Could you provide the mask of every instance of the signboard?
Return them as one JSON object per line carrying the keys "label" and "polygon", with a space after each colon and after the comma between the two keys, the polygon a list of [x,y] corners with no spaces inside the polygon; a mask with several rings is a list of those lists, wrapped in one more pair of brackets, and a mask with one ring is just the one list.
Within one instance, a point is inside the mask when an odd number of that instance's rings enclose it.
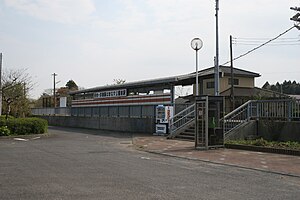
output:
{"label": "signboard", "polygon": [[67,107],[67,97],[60,97],[60,107]]}

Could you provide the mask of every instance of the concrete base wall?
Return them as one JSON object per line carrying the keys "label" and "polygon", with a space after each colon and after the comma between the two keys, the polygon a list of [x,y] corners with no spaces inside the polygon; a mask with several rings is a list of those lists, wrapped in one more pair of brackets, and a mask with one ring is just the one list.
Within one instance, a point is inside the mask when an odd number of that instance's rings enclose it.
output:
{"label": "concrete base wall", "polygon": [[256,121],[252,120],[254,121],[250,121],[247,123],[234,130],[233,130],[226,136],[226,140],[243,140],[254,135],[256,135],[257,129],[257,125]]}
{"label": "concrete base wall", "polygon": [[258,135],[262,137],[267,140],[280,141],[295,141],[300,142],[300,123],[299,121],[287,122],[276,121],[268,120],[261,120],[259,121],[258,122]]}
{"label": "concrete base wall", "polygon": [[114,131],[131,132],[144,133],[148,133],[152,134],[155,130],[155,120],[152,118],[125,118],[118,117],[120,118],[112,117],[82,117],[62,116],[38,116],[48,121],[49,125],[60,126],[70,127],[83,128],[97,129]]}
{"label": "concrete base wall", "polygon": [[244,125],[236,129],[229,133],[229,135],[225,138],[228,140],[237,140],[241,139],[242,140],[251,137],[261,137],[264,139],[271,141],[295,141],[300,142],[300,121],[288,122],[269,120],[260,120],[258,121],[251,121]]}

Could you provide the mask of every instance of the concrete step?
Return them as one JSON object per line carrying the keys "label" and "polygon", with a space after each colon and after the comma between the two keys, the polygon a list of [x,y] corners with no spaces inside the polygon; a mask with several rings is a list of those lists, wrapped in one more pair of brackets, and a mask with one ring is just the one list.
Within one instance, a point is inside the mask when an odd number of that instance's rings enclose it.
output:
{"label": "concrete step", "polygon": [[178,135],[183,135],[194,136],[196,134],[193,132],[184,132]]}
{"label": "concrete step", "polygon": [[193,133],[194,134],[195,133],[195,129],[187,129],[183,132],[188,133]]}
{"label": "concrete step", "polygon": [[175,137],[177,139],[181,139],[189,141],[194,141],[195,137],[194,136],[184,135],[179,135]]}
{"label": "concrete step", "polygon": [[190,141],[194,141],[195,137],[195,135],[194,131],[192,132],[187,132],[185,131],[179,134],[179,135],[174,138],[178,139],[182,139]]}

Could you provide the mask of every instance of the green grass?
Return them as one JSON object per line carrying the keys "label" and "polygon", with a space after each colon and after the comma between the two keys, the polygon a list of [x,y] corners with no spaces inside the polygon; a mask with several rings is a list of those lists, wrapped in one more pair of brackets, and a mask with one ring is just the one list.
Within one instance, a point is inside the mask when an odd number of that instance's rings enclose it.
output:
{"label": "green grass", "polygon": [[262,138],[254,140],[234,140],[226,141],[226,144],[230,144],[245,145],[255,146],[266,147],[276,148],[283,149],[300,150],[300,144],[299,142],[295,142],[291,141],[285,142],[269,141],[265,140]]}

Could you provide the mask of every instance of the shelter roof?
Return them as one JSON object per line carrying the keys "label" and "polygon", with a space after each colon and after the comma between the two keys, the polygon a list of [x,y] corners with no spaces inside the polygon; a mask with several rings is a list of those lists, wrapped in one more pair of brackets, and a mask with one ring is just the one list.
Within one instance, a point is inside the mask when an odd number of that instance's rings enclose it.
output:
{"label": "shelter roof", "polygon": [[[147,88],[148,90],[153,89],[166,89],[167,87],[180,85],[184,86],[188,85],[192,85],[195,81],[196,74],[195,72],[187,74],[161,78],[153,79],[124,83],[122,84],[108,85],[86,89],[75,91],[71,91],[69,94],[73,95],[74,94],[86,93],[99,91],[112,90],[122,89],[126,88],[127,89],[132,89]],[[233,72],[235,76],[254,77],[258,77],[261,76],[257,73],[252,72],[236,68],[234,68]],[[209,68],[198,71],[198,74],[199,78],[206,78],[213,77],[214,75],[214,66]],[[231,68],[228,66],[220,66],[219,70],[220,72],[220,76],[224,75],[229,75],[230,73]]]}

